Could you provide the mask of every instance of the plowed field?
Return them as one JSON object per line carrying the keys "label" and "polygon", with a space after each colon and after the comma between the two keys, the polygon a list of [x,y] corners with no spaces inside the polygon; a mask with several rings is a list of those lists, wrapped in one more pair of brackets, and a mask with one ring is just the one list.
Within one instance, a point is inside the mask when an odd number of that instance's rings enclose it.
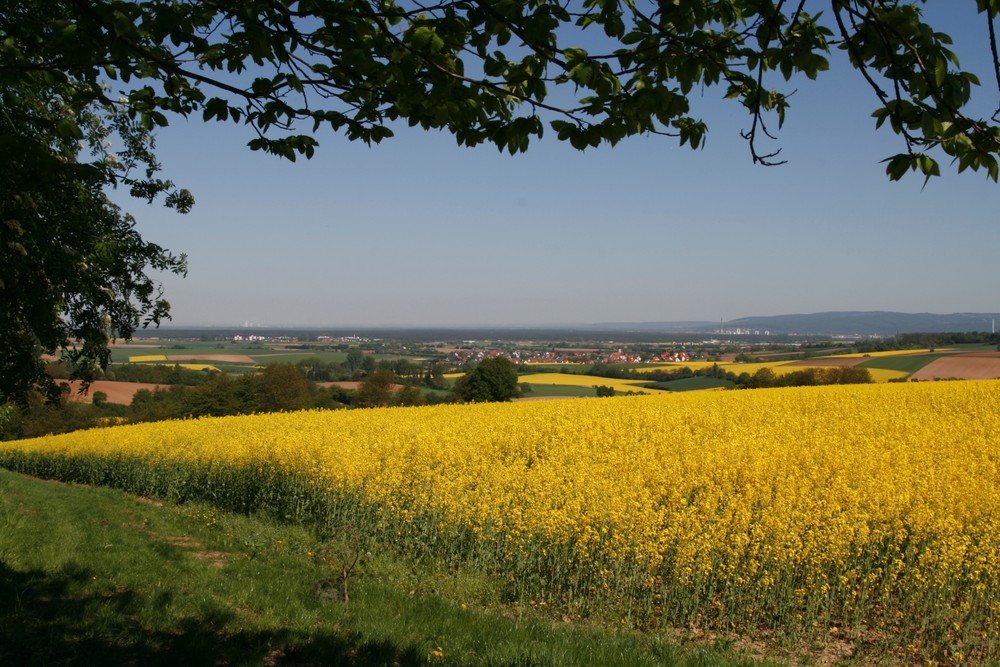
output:
{"label": "plowed field", "polygon": [[935,360],[911,375],[909,379],[918,380],[928,380],[953,378],[962,379],[987,379],[1000,378],[1000,357],[994,356],[963,355],[943,357]]}
{"label": "plowed field", "polygon": [[71,382],[71,399],[83,402],[90,402],[95,391],[101,391],[107,394],[109,403],[129,405],[135,393],[142,389],[153,391],[157,389],[168,389],[170,385],[161,385],[148,383],[122,382],[99,380],[92,383],[87,394],[83,395],[78,394],[80,382],[76,381]]}

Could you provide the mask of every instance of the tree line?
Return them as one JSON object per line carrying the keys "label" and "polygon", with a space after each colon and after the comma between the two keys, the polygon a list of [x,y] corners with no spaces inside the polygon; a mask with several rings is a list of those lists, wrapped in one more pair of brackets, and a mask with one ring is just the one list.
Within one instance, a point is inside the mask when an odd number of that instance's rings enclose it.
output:
{"label": "tree line", "polygon": [[994,332],[918,332],[914,333],[902,333],[892,337],[876,340],[860,342],[855,347],[858,352],[866,353],[912,349],[933,348],[954,345],[978,344],[995,346],[1000,345],[1000,333]]}
{"label": "tree line", "polygon": [[[112,367],[105,375],[131,378],[138,382],[163,381],[167,386],[158,390],[139,389],[128,406],[108,403],[102,392],[94,392],[91,404],[73,401],[67,386],[55,400],[40,393],[32,394],[24,405],[11,402],[0,405],[0,440],[27,438],[113,424],[314,409],[332,409],[413,406],[447,402],[488,402],[507,401],[520,395],[516,370],[510,360],[499,358],[482,361],[450,386],[437,364],[424,369],[406,359],[377,361],[355,388],[318,384],[333,376],[356,377],[350,369],[337,369],[342,365],[307,359],[297,364],[269,364],[258,372],[234,376],[212,371],[196,371],[179,367],[130,364]],[[402,377],[394,369],[409,373]]]}
{"label": "tree line", "polygon": [[736,373],[715,364],[708,367],[694,369],[685,366],[673,368],[662,368],[646,371],[642,371],[619,365],[600,363],[594,365],[583,374],[614,379],[639,380],[648,381],[647,388],[670,389],[669,382],[696,377],[704,377],[713,378],[727,382],[733,389],[751,389],[755,388],[869,383],[873,381],[870,373],[866,368],[852,367],[804,368],[786,373],[778,374],[770,368],[760,368],[752,374],[748,372]]}

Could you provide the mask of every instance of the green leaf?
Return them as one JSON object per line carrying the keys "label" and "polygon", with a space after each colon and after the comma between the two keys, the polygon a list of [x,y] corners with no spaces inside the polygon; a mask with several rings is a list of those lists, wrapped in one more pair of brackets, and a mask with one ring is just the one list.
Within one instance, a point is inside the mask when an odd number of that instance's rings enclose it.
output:
{"label": "green leaf", "polygon": [[63,118],[57,125],[57,132],[60,137],[78,140],[83,140],[84,136],[82,131],[74,120],[70,118]]}
{"label": "green leaf", "polygon": [[160,127],[164,127],[168,126],[168,121],[165,115],[157,111],[148,111],[148,116],[155,125]]}
{"label": "green leaf", "polygon": [[913,165],[913,158],[908,154],[898,154],[883,161],[888,163],[886,167],[886,172],[892,182],[900,180]]}
{"label": "green leaf", "polygon": [[594,68],[592,64],[588,62],[581,62],[572,68],[568,73],[570,79],[581,86],[587,86],[590,82],[594,73]]}
{"label": "green leaf", "polygon": [[940,176],[940,171],[938,163],[930,157],[926,155],[919,155],[916,162],[920,171],[928,177],[933,176]]}
{"label": "green leaf", "polygon": [[940,87],[943,83],[947,75],[948,69],[948,62],[943,58],[938,58],[935,62],[933,71],[935,86]]}
{"label": "green leaf", "polygon": [[645,33],[635,30],[624,35],[621,40],[622,44],[627,45],[637,44],[649,36]]}
{"label": "green leaf", "polygon": [[411,47],[420,52],[435,54],[443,50],[445,43],[443,39],[439,36],[434,28],[429,26],[419,26],[412,30],[408,40]]}
{"label": "green leaf", "polygon": [[259,77],[254,79],[251,85],[251,89],[254,94],[258,96],[269,96],[273,91],[273,85],[270,79]]}

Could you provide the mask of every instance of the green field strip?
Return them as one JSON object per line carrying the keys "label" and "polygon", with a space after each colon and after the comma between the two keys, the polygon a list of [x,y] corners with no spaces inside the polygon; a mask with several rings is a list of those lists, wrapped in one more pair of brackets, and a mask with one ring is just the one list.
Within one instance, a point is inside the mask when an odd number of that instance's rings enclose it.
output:
{"label": "green field strip", "polygon": [[525,398],[540,397],[591,397],[596,396],[596,390],[592,387],[588,387],[568,385],[551,385],[531,383],[525,383],[532,391],[523,393]]}
{"label": "green field strip", "polygon": [[945,354],[923,354],[925,355],[905,356],[894,356],[875,358],[865,361],[858,365],[860,368],[880,369],[900,371],[910,373],[914,373],[935,360],[945,356],[953,356]]}
{"label": "green field strip", "polygon": [[722,379],[707,377],[696,376],[672,381],[652,383],[644,386],[651,388],[679,392],[717,389],[732,386],[732,382]]}

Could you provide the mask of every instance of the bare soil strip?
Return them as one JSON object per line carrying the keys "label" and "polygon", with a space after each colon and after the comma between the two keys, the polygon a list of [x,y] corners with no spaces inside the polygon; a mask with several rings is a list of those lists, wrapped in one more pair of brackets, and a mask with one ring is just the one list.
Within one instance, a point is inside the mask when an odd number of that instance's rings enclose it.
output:
{"label": "bare soil strip", "polygon": [[942,357],[930,363],[911,375],[910,379],[915,380],[954,379],[987,379],[1000,378],[1000,357],[968,356]]}
{"label": "bare soil strip", "polygon": [[92,383],[86,396],[79,394],[80,381],[64,382],[64,384],[70,384],[71,388],[70,399],[74,401],[85,402],[91,402],[95,391],[101,391],[107,394],[107,399],[109,403],[129,405],[135,393],[142,389],[153,391],[160,389],[169,389],[169,385],[160,385],[160,384],[98,380]]}

